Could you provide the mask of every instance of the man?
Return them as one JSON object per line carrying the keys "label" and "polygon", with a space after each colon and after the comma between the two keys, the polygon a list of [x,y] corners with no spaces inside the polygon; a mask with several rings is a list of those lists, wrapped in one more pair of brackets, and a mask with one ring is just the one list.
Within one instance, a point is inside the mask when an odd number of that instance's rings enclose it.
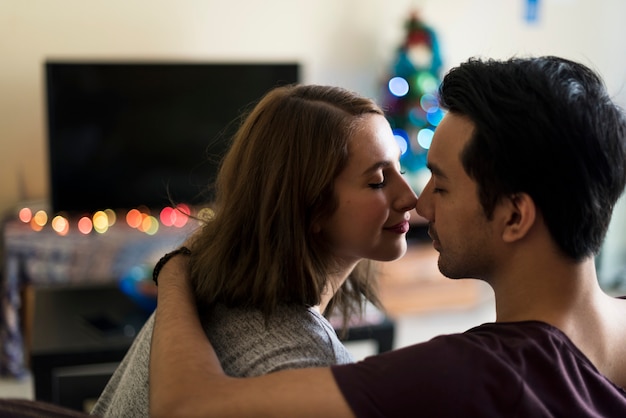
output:
{"label": "man", "polygon": [[564,416],[626,416],[626,300],[608,296],[598,285],[594,260],[604,238],[613,208],[626,183],[626,116],[609,98],[601,81],[590,69],[557,56],[499,61],[471,59],[448,73],[440,89],[440,100],[448,112],[437,129],[427,160],[432,176],[418,201],[416,210],[429,221],[429,233],[439,254],[438,266],[444,275],[453,279],[474,278],[488,282],[495,292],[496,322],[377,356],[352,365],[280,372],[253,379],[235,379],[224,375],[199,324],[188,283],[181,279],[187,265],[184,256],[171,259],[159,275],[159,303],[151,353],[150,404],[154,416],[427,416],[448,417],[471,416]]}

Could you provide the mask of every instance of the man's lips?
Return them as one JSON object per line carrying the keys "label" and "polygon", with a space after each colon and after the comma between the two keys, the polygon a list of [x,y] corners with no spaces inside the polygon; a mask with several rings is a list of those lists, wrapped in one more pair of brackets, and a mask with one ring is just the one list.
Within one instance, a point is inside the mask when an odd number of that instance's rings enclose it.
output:
{"label": "man's lips", "polygon": [[439,247],[438,234],[431,228],[428,229],[428,234],[431,239],[433,242],[433,247],[436,249],[440,248]]}
{"label": "man's lips", "polygon": [[438,236],[436,232],[432,226],[429,226],[428,230],[428,234],[431,239],[431,240],[436,241],[438,240]]}

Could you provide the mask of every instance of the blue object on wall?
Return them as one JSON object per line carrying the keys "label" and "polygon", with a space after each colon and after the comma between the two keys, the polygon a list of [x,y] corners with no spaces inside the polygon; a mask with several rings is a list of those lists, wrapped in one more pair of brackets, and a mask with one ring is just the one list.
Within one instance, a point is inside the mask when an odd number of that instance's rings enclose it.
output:
{"label": "blue object on wall", "polygon": [[538,18],[539,0],[524,0],[526,1],[525,14],[525,18],[528,23],[536,23],[538,20]]}

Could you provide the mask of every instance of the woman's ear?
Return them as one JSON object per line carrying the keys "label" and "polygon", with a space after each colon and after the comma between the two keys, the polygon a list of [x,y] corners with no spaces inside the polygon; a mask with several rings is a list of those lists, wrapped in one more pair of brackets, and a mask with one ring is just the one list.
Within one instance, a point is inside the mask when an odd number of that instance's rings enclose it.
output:
{"label": "woman's ear", "polygon": [[505,198],[505,207],[508,212],[502,235],[504,242],[512,242],[520,239],[526,236],[529,231],[535,223],[537,216],[536,207],[532,198],[526,193],[516,193]]}

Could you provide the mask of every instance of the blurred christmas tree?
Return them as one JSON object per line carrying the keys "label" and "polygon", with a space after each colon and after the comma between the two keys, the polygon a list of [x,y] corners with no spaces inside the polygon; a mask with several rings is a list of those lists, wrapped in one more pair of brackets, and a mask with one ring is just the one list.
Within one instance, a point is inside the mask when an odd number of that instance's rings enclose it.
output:
{"label": "blurred christmas tree", "polygon": [[382,101],[387,116],[402,151],[401,163],[411,184],[418,193],[424,185],[426,155],[435,129],[443,116],[443,111],[438,107],[437,90],[441,81],[440,72],[442,65],[437,37],[434,31],[420,20],[417,13],[412,13],[405,24],[406,34],[403,42],[397,51],[390,75],[386,78]]}

